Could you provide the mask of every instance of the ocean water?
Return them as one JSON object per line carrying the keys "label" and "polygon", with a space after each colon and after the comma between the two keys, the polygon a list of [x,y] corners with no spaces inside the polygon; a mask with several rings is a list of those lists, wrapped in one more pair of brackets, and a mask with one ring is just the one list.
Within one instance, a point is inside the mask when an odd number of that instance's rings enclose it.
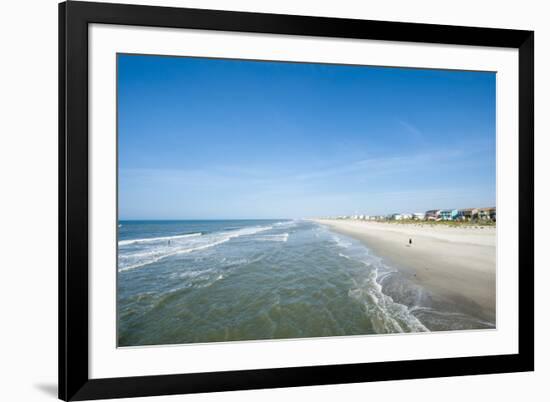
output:
{"label": "ocean water", "polygon": [[354,335],[490,328],[494,325],[468,315],[452,306],[433,302],[431,295],[371,253],[367,247],[355,240],[330,231],[325,227],[309,221],[291,220],[220,220],[216,221],[121,221],[119,225],[117,294],[118,346],[131,346]]}

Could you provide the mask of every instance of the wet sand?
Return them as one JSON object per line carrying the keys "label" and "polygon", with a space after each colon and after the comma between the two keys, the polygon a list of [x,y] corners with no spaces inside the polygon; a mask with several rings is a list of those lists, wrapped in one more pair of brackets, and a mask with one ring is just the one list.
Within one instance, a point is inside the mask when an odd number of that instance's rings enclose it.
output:
{"label": "wet sand", "polygon": [[[314,220],[318,223],[328,226],[331,230],[354,238],[362,242],[387,263],[402,271],[414,282],[431,292],[434,298],[457,305],[460,309],[495,324],[496,292],[496,231],[494,227],[452,227],[424,224],[406,224],[340,220]],[[412,244],[408,245],[411,238]]]}

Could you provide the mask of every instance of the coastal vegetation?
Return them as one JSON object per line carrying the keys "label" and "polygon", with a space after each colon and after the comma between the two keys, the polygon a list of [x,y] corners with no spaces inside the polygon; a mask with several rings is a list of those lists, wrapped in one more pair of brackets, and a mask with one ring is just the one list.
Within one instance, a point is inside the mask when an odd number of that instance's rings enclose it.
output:
{"label": "coastal vegetation", "polygon": [[384,220],[383,222],[394,224],[398,224],[402,225],[407,224],[411,224],[421,226],[436,226],[459,227],[496,227],[496,222],[491,220],[469,220],[471,221],[463,220],[443,220],[435,221],[408,219],[401,220]]}

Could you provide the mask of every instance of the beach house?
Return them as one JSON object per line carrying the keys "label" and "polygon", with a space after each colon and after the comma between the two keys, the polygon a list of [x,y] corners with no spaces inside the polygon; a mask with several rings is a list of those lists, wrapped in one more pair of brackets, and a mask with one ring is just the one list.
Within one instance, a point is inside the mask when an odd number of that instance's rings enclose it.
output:
{"label": "beach house", "polygon": [[424,220],[425,218],[425,213],[414,213],[413,215],[413,219],[418,220]]}
{"label": "beach house", "polygon": [[487,208],[479,208],[478,211],[478,215],[479,219],[486,220],[491,220],[496,221],[496,207],[489,207]]}
{"label": "beach house", "polygon": [[440,213],[440,218],[443,220],[449,221],[450,220],[454,220],[458,215],[458,210],[454,209],[450,209],[448,210],[441,210]]}
{"label": "beach house", "polygon": [[425,212],[425,219],[428,220],[439,220],[440,218],[440,210],[430,210]]}
{"label": "beach house", "polygon": [[476,208],[465,208],[463,209],[459,209],[458,212],[457,219],[462,220],[469,221],[475,218],[477,218],[478,213],[478,209]]}

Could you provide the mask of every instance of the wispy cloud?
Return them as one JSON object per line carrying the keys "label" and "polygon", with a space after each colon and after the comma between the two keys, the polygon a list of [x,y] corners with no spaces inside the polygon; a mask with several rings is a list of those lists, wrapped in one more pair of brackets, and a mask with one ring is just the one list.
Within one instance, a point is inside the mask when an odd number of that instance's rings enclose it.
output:
{"label": "wispy cloud", "polygon": [[363,180],[369,177],[379,178],[396,175],[403,173],[412,174],[430,168],[456,166],[464,167],[469,157],[468,153],[460,149],[440,149],[406,155],[396,155],[385,157],[364,158],[321,168],[305,170],[288,169],[284,167],[260,166],[213,165],[208,167],[188,169],[121,169],[121,175],[125,180],[144,181],[155,180],[166,184],[171,183],[185,185],[203,186],[215,183],[217,187],[227,187],[245,185],[258,190],[273,187],[282,187],[303,186],[309,183],[355,179],[359,178]]}
{"label": "wispy cloud", "polygon": [[362,159],[335,166],[302,173],[295,176],[296,180],[305,181],[323,178],[323,179],[341,175],[354,175],[358,174],[369,175],[387,175],[396,174],[400,172],[413,172],[419,169],[425,168],[428,164],[432,166],[445,163],[459,162],[464,155],[463,151],[459,149],[453,150],[441,150],[422,153],[417,153],[410,155],[400,155]]}
{"label": "wispy cloud", "polygon": [[408,133],[418,140],[423,140],[424,138],[424,133],[414,125],[406,121],[400,120],[398,120],[398,122],[401,126],[405,128]]}

